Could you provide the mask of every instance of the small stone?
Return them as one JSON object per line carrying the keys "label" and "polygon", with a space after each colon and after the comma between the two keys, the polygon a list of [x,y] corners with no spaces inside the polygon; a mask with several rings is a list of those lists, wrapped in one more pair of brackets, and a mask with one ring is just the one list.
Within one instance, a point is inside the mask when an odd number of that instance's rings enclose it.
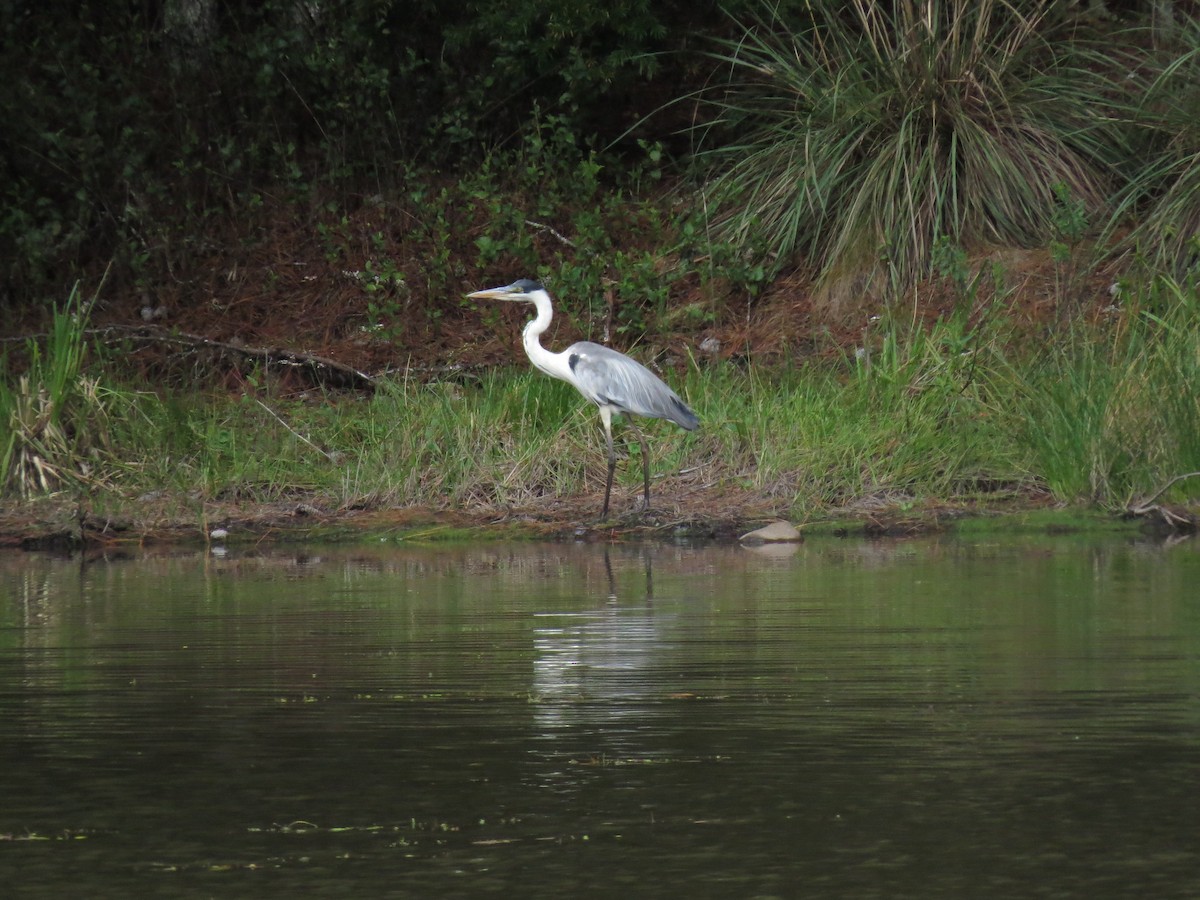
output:
{"label": "small stone", "polygon": [[785,520],[777,520],[765,526],[742,535],[739,540],[743,542],[752,544],[761,543],[781,543],[798,542],[803,540],[799,530]]}
{"label": "small stone", "polygon": [[224,528],[215,528],[210,533],[210,538],[217,540],[222,540],[228,536],[228,530]]}

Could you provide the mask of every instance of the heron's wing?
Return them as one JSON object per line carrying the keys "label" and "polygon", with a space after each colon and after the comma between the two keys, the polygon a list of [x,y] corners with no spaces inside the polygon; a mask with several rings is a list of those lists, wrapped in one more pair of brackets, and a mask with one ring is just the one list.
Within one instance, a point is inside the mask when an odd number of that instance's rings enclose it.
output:
{"label": "heron's wing", "polygon": [[578,342],[566,350],[567,359],[577,387],[586,397],[599,405],[608,405],[619,411],[654,418],[665,418],[689,430],[694,430],[699,424],[697,416],[664,382],[642,364],[610,348],[590,342]]}

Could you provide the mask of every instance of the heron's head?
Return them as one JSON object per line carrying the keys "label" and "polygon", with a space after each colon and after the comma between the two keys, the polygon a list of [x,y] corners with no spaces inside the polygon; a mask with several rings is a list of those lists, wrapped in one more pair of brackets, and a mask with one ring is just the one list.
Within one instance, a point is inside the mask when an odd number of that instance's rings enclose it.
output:
{"label": "heron's head", "polygon": [[487,299],[531,302],[535,302],[535,295],[545,295],[546,291],[541,283],[528,279],[520,279],[506,286],[477,291],[466,295],[471,299]]}

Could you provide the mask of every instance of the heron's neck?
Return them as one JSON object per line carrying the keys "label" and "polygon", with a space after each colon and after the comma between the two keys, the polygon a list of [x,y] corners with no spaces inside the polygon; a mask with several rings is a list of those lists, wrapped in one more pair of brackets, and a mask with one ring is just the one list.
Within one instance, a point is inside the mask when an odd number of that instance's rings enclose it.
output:
{"label": "heron's neck", "polygon": [[540,337],[549,327],[553,314],[550,298],[542,292],[534,296],[533,300],[537,313],[536,317],[525,326],[522,333],[524,348],[531,362],[539,369],[550,375],[561,379],[565,378],[564,370],[568,368],[561,353],[555,353],[542,347]]}

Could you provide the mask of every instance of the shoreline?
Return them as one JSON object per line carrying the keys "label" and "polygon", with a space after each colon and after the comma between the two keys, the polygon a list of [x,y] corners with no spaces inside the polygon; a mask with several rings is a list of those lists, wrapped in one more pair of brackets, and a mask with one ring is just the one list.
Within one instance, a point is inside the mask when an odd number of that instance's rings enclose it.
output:
{"label": "shoreline", "polygon": [[[744,533],[781,518],[792,522],[804,537],[859,538],[899,538],[938,534],[1052,534],[1081,533],[1172,536],[1193,534],[1196,528],[1172,525],[1166,516],[1138,515],[1056,503],[1042,496],[995,499],[893,503],[863,501],[837,509],[825,510],[799,521],[788,517],[771,498],[742,494],[674,501],[663,496],[649,512],[632,511],[596,522],[597,498],[590,495],[555,498],[524,508],[406,506],[358,504],[338,506],[321,497],[298,494],[281,501],[203,501],[162,496],[104,511],[91,502],[60,496],[0,502],[0,550],[55,551],[171,545],[245,544],[386,540],[414,542],[465,540],[560,540],[612,542],[651,540],[693,540],[735,544]],[[1195,523],[1194,511],[1173,510],[1177,519]]]}

